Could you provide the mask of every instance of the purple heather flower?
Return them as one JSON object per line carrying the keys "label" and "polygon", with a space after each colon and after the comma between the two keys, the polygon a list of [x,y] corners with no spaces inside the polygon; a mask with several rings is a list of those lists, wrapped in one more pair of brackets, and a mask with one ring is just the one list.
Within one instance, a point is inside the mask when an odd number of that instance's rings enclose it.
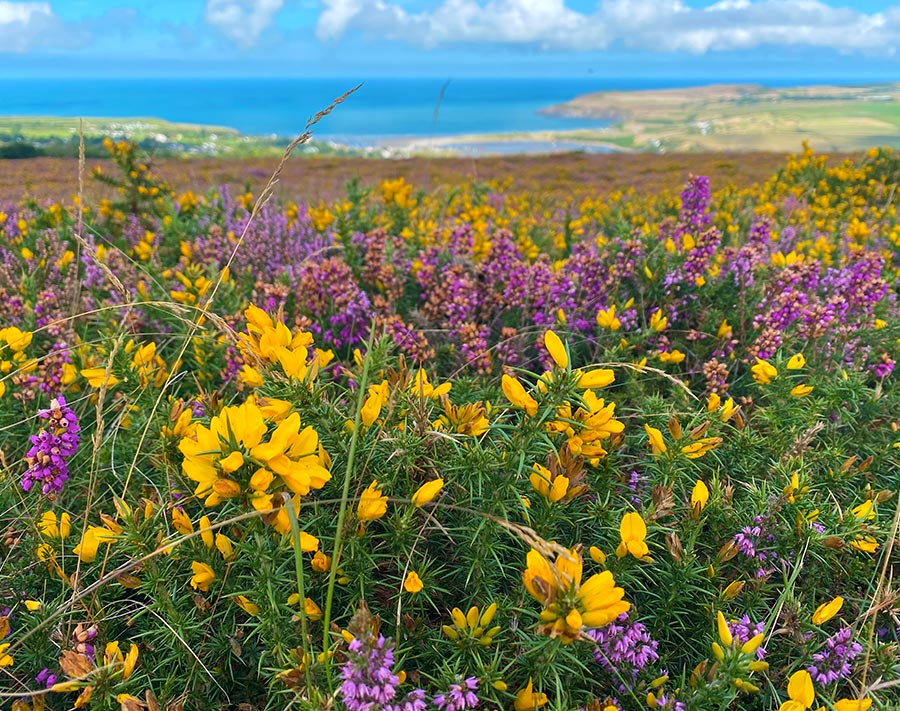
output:
{"label": "purple heather flower", "polygon": [[629,621],[627,613],[623,613],[613,622],[601,628],[588,630],[585,634],[597,642],[593,653],[596,660],[604,670],[614,677],[620,679],[619,691],[624,694],[629,690],[623,682],[627,679],[634,681],[640,672],[650,663],[658,660],[658,642],[652,639],[642,623]]}
{"label": "purple heather flower", "polygon": [[847,677],[852,673],[852,662],[863,650],[862,645],[855,641],[851,641],[852,631],[850,627],[844,627],[826,640],[822,649],[813,655],[813,664],[806,668],[815,683],[822,684],[828,684]]}
{"label": "purple heather flower", "polygon": [[[727,624],[736,644],[742,645],[751,639],[764,631],[765,626],[763,622],[752,623],[747,615],[743,615],[739,620],[732,621],[728,621]],[[757,658],[761,660],[766,656],[766,650],[760,645],[756,651]]]}
{"label": "purple heather flower", "polygon": [[872,374],[878,379],[883,379],[889,376],[894,370],[896,363],[887,353],[882,353],[880,362],[871,367]]}
{"label": "purple heather flower", "polygon": [[370,637],[365,643],[356,637],[349,645],[348,660],[342,665],[341,674],[343,682],[337,691],[348,711],[425,711],[424,692],[417,688],[398,701],[394,701],[397,694],[396,688],[399,684],[399,679],[392,669],[394,662],[393,649],[380,634],[377,639]]}
{"label": "purple heather flower", "polygon": [[628,475],[625,484],[629,491],[628,497],[630,502],[635,506],[639,508],[642,501],[642,497],[646,492],[647,480],[641,473],[636,470],[632,470]]}
{"label": "purple heather flower", "polygon": [[[291,218],[273,203],[265,204],[251,222],[250,212],[240,200],[232,196],[229,189],[224,186],[219,190],[220,198],[214,211],[198,218],[196,226],[199,231],[192,242],[192,262],[221,268],[232,255],[231,272],[237,278],[247,277],[272,281],[285,279],[290,283],[296,283],[303,267],[309,260],[316,261],[329,246],[327,238],[315,231],[306,209],[300,206],[295,217]],[[244,238],[235,252],[237,240],[242,234]]]}
{"label": "purple heather flower", "polygon": [[367,334],[373,313],[372,302],[356,280],[352,270],[340,256],[326,259],[308,260],[296,269],[299,275],[294,292],[299,311],[310,320],[309,330],[334,348],[351,348],[363,342]]}
{"label": "purple heather flower", "polygon": [[743,289],[753,287],[755,279],[755,272],[767,264],[769,256],[769,248],[770,234],[773,228],[773,224],[770,218],[766,217],[756,218],[751,227],[745,242],[735,251],[732,247],[733,257],[727,262],[726,273],[733,274],[737,287]]}
{"label": "purple heather flower", "polygon": [[41,494],[51,495],[60,491],[69,477],[67,460],[73,456],[78,449],[80,428],[74,411],[66,405],[65,399],[61,396],[51,401],[51,407],[38,413],[40,418],[47,420],[47,427],[41,429],[39,433],[30,437],[32,445],[25,457],[29,468],[22,477],[21,484],[23,490],[27,492],[37,483],[41,483]]}
{"label": "purple heather flower", "polygon": [[734,536],[734,541],[736,542],[739,552],[748,557],[755,557],[757,552],[756,548],[761,532],[761,527],[757,525],[752,527],[748,526],[744,527],[739,533]]}
{"label": "purple heather flower", "polygon": [[446,711],[461,711],[474,708],[478,705],[479,700],[475,692],[478,688],[478,680],[474,677],[468,677],[463,682],[451,684],[447,691],[436,695],[433,700],[433,704],[439,709]]}
{"label": "purple heather flower", "polygon": [[35,678],[36,682],[43,685],[48,689],[58,682],[58,675],[50,672],[49,668],[43,668],[37,675]]}
{"label": "purple heather flower", "polygon": [[674,698],[668,698],[664,693],[656,697],[656,708],[660,709],[664,709],[667,711],[687,711],[687,707],[684,702],[678,701]]}

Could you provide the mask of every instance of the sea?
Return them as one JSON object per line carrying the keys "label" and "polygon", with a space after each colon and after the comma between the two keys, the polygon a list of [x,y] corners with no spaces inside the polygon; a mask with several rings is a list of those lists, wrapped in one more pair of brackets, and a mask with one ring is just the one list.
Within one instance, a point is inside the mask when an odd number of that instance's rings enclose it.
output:
{"label": "sea", "polygon": [[[171,121],[228,127],[250,135],[289,137],[301,133],[307,119],[329,105],[337,97],[360,83],[361,87],[316,126],[315,137],[360,146],[391,139],[595,128],[607,125],[604,121],[567,118],[542,114],[539,110],[586,93],[610,90],[634,90],[700,86],[714,82],[702,79],[612,79],[587,76],[576,78],[507,78],[301,79],[296,78],[250,79],[5,79],[0,86],[0,115],[123,118],[156,118]],[[811,84],[800,79],[756,82],[772,86]]]}

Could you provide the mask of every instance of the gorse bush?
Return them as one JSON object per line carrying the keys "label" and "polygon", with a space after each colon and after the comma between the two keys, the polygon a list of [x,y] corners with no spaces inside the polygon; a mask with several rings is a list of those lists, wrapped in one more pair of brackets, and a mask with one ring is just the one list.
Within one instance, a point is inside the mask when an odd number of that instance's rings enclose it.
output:
{"label": "gorse bush", "polygon": [[693,177],[679,196],[578,198],[562,204],[487,183],[428,194],[401,180],[351,188],[336,204],[256,203],[251,194],[172,195],[131,144],[110,145],[121,174],[103,179],[124,197],[118,204],[8,205],[0,215],[0,290],[4,305],[0,343],[0,707],[17,709],[345,708],[351,711],[447,709],[849,709],[893,708],[899,703],[898,602],[895,589],[900,403],[894,368],[900,347],[897,295],[900,226],[893,201],[900,161],[882,149],[833,167],[807,149],[761,187],[740,191]]}

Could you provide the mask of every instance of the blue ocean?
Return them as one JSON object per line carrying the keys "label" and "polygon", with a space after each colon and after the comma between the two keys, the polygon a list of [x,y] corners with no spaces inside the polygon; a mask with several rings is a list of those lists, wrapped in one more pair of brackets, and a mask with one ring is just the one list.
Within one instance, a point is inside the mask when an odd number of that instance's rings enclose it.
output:
{"label": "blue ocean", "polygon": [[[361,81],[354,79],[23,79],[3,80],[0,95],[0,115],[125,118],[157,118],[173,121],[230,127],[246,134],[292,136],[302,131],[307,118],[329,105],[331,101]],[[362,81],[362,87],[316,126],[316,137],[361,144],[381,138],[414,137],[572,129],[603,126],[603,122],[540,115],[540,109],[592,91],[654,89],[706,84],[710,81],[677,79],[615,80],[587,77],[581,78],[506,79],[374,79]],[[778,85],[797,85],[804,81],[780,80]]]}

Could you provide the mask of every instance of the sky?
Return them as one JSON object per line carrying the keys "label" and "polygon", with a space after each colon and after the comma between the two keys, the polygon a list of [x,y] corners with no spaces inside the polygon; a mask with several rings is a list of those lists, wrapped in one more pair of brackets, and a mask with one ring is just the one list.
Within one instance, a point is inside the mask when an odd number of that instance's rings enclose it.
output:
{"label": "sky", "polygon": [[593,76],[623,78],[684,77],[719,80],[812,79],[823,81],[900,81],[900,0],[513,0],[147,0],[0,0],[0,77],[352,77],[356,76],[565,77]]}

